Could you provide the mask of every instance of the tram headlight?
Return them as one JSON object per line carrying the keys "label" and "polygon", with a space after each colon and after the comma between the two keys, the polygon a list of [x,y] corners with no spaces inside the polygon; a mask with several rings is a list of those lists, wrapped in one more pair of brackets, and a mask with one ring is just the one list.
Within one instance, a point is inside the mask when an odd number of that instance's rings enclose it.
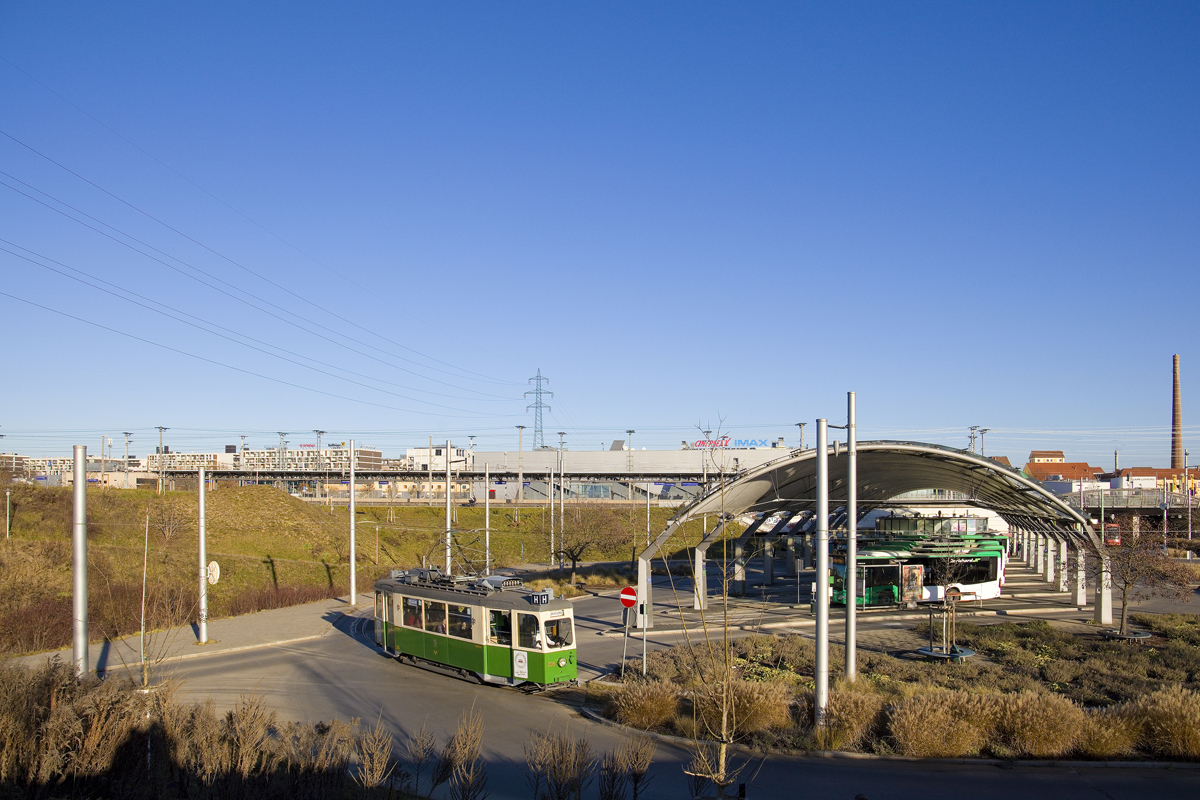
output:
{"label": "tram headlight", "polygon": [[564,657],[559,658],[557,663],[560,668],[564,668],[567,664],[567,659]]}

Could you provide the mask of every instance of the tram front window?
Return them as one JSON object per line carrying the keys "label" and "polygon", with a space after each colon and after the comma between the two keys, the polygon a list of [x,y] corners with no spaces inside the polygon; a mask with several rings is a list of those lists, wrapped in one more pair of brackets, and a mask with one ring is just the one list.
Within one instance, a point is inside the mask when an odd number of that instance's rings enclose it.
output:
{"label": "tram front window", "polygon": [[541,641],[540,630],[537,617],[535,615],[523,613],[519,615],[518,628],[518,646],[522,648],[533,649],[541,649]]}
{"label": "tram front window", "polygon": [[500,610],[489,609],[489,641],[493,644],[511,646],[512,642],[512,631],[511,618],[508,612]]}
{"label": "tram front window", "polygon": [[568,618],[547,619],[544,624],[545,635],[548,646],[552,649],[567,647],[571,646],[573,642],[572,629],[572,621]]}

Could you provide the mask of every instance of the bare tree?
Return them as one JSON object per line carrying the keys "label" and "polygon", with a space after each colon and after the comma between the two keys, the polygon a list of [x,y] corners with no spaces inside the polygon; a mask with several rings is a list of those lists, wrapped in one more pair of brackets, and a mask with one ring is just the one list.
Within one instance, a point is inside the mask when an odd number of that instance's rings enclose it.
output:
{"label": "bare tree", "polygon": [[185,511],[181,503],[176,498],[162,498],[152,501],[149,514],[151,527],[155,532],[163,550],[169,550],[174,541],[191,530],[192,524],[192,514]]}
{"label": "bare tree", "polygon": [[1120,634],[1127,634],[1128,605],[1131,599],[1142,600],[1154,597],[1165,597],[1184,602],[1189,602],[1196,577],[1191,569],[1168,556],[1159,543],[1146,536],[1141,536],[1117,546],[1109,546],[1105,548],[1112,580],[1121,594],[1121,615]]}
{"label": "bare tree", "polygon": [[630,542],[632,537],[620,516],[613,510],[606,508],[596,508],[582,509],[576,508],[561,532],[559,553],[565,558],[571,561],[571,583],[575,583],[579,563],[588,552],[594,549],[609,551],[624,547]]}

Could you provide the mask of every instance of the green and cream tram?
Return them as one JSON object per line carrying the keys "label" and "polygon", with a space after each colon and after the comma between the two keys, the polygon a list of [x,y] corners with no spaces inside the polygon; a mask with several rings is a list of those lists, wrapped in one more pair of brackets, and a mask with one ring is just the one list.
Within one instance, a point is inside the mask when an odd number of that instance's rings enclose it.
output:
{"label": "green and cream tram", "polygon": [[396,657],[429,662],[473,676],[483,682],[507,685],[535,684],[543,687],[573,682],[578,678],[572,604],[545,591],[537,592],[525,588],[519,579],[494,576],[484,578],[447,576],[435,568],[393,571],[389,577],[375,582],[375,642]]}

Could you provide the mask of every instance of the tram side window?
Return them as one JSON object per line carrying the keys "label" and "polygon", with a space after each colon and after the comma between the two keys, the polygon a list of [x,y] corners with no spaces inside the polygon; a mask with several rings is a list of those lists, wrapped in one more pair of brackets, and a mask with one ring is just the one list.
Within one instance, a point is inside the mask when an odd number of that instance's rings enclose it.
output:
{"label": "tram side window", "polygon": [[525,614],[523,613],[519,615],[518,627],[518,646],[523,648],[536,649],[540,649],[541,645],[541,640],[539,626],[537,617],[531,614]]}
{"label": "tram side window", "polygon": [[511,646],[512,642],[512,625],[510,613],[501,610],[489,609],[489,641],[493,644]]}
{"label": "tram side window", "polygon": [[382,592],[376,591],[375,594],[375,610],[374,614],[376,619],[384,619],[382,597]]}
{"label": "tram side window", "polygon": [[422,600],[415,598],[405,598],[403,609],[403,625],[407,627],[418,628],[422,628],[422,616],[421,612]]}
{"label": "tram side window", "polygon": [[544,624],[546,640],[551,648],[559,648],[571,646],[573,642],[571,618],[563,618],[547,619]]}
{"label": "tram side window", "polygon": [[425,631],[442,634],[447,633],[446,624],[446,604],[433,601],[427,601],[425,611]]}
{"label": "tram side window", "polygon": [[449,635],[469,640],[473,638],[473,625],[472,608],[469,606],[449,605]]}

